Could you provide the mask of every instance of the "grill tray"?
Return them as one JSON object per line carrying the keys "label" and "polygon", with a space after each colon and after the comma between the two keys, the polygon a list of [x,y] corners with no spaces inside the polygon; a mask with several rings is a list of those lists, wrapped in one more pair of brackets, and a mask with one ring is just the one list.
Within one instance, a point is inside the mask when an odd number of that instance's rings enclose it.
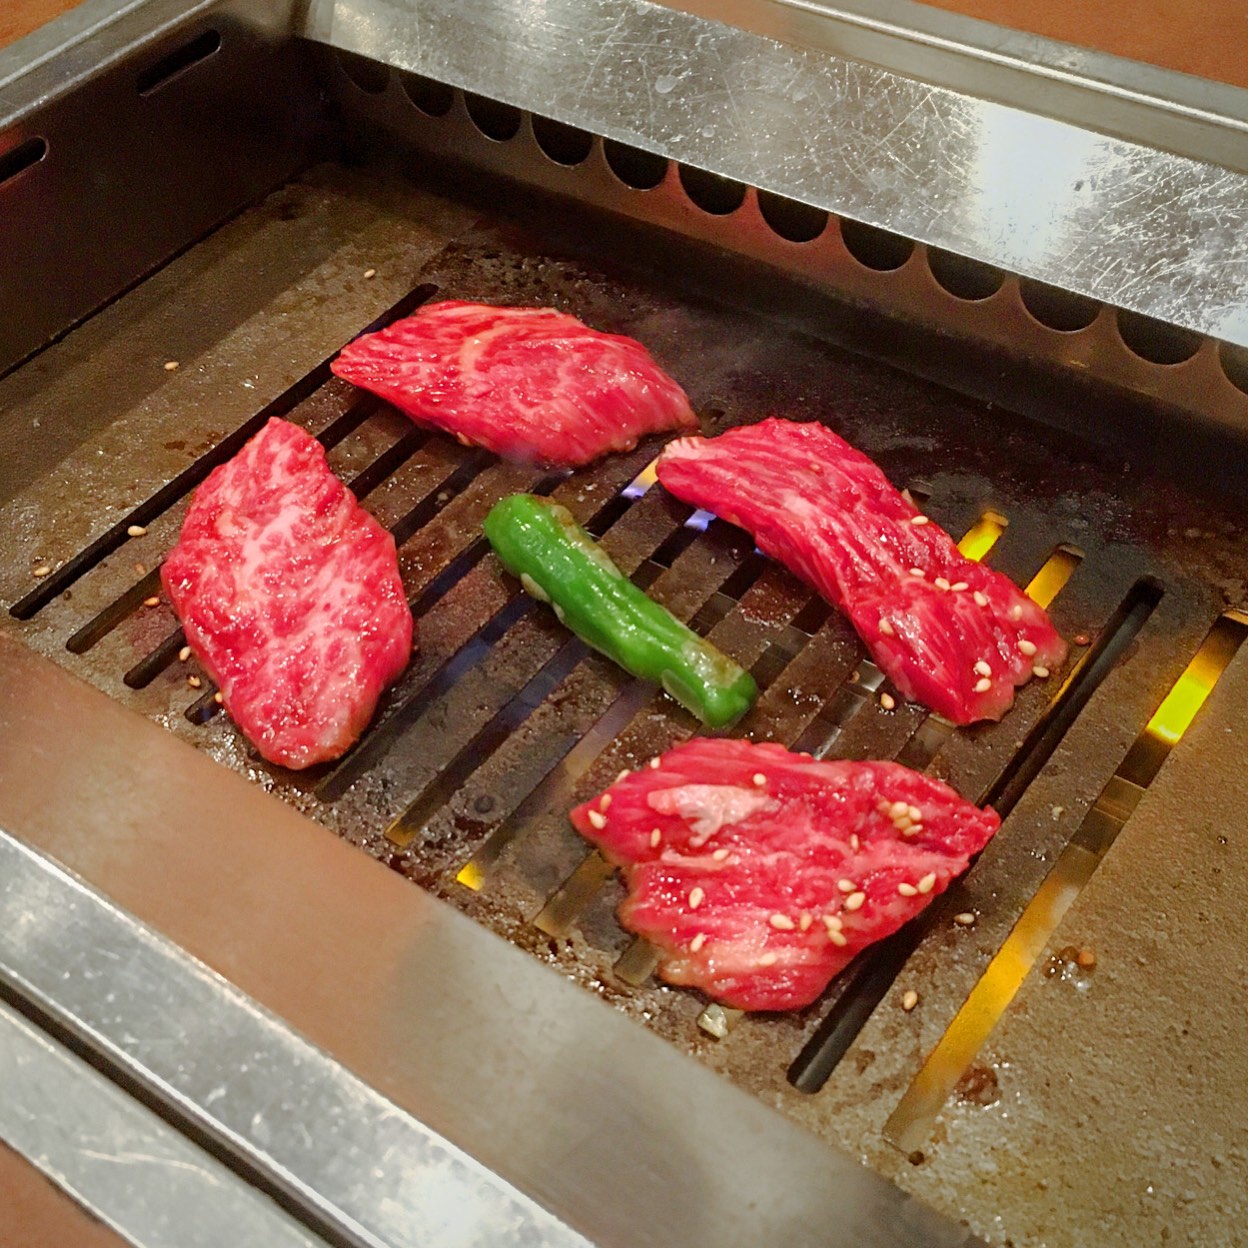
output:
{"label": "grill tray", "polygon": [[[1175,484],[1132,469],[1123,454],[1041,427],[739,308],[708,302],[681,283],[639,274],[610,219],[568,212],[557,226],[438,200],[376,167],[328,165],[281,189],[3,384],[21,427],[88,404],[100,379],[146,367],[150,377],[115,417],[48,432],[77,444],[27,485],[12,458],[2,546],[7,625],[26,643],[235,768],[804,1123],[888,1171],[897,1161],[879,1133],[884,1119],[1159,702],[1226,606],[1243,602],[1248,544],[1235,516]],[[831,1009],[862,983],[847,975],[814,1007],[778,1017],[745,1017],[720,1041],[696,1025],[705,1001],[648,979],[646,959],[612,918],[619,889],[566,821],[568,807],[695,729],[685,712],[582,647],[504,576],[480,537],[480,519],[504,493],[537,489],[566,503],[640,584],[754,671],[764,694],[740,731],[841,758],[896,757],[926,765],[966,795],[981,798],[1021,765],[1080,659],[1108,642],[1144,585],[1149,605],[1121,661],[1084,691],[1091,699],[968,877],[935,904],[896,983],[816,1096],[793,1088],[789,1070]],[[927,501],[927,510],[956,538],[990,510],[1008,522],[988,560],[1024,584],[1061,548],[1077,553],[1077,569],[1051,605],[1057,627],[1076,643],[1068,670],[1024,689],[1004,723],[949,732],[914,705],[883,713],[873,694],[878,679],[848,625],[728,524],[691,522],[690,508],[636,480],[658,450],[653,442],[567,477],[509,465],[411,423],[328,375],[327,359],[348,337],[433,297],[555,305],[603,329],[639,336],[689,391],[706,433],[767,415],[826,420]],[[334,468],[400,540],[400,566],[419,622],[419,652],[355,751],[334,767],[295,776],[262,763],[216,707],[206,678],[176,656],[182,642],[168,605],[145,606],[194,484],[270,414],[283,414],[324,439]],[[185,353],[202,302],[245,310],[237,331]],[[903,986],[922,994],[922,1018],[895,1008]],[[254,298],[257,270],[279,291],[268,303]],[[279,398],[247,408],[246,389],[277,391]],[[969,930],[950,921],[967,909],[979,917]]]}

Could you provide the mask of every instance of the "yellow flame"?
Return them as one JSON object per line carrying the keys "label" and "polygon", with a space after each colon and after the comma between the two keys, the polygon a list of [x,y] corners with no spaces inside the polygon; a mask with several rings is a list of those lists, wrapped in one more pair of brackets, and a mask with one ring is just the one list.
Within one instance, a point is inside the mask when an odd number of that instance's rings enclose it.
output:
{"label": "yellow flame", "polygon": [[457,882],[474,891],[480,891],[484,881],[484,873],[475,860],[469,860],[460,870],[456,877]]}
{"label": "yellow flame", "polygon": [[1178,742],[1207,698],[1225,665],[1208,647],[1202,647],[1189,664],[1165,698],[1147,725],[1146,732],[1172,746]]}
{"label": "yellow flame", "polygon": [[392,844],[399,848],[406,848],[415,838],[417,829],[404,823],[401,818],[396,820],[385,831],[384,835]]}
{"label": "yellow flame", "polygon": [[1063,546],[1057,548],[1028,584],[1025,591],[1027,596],[1043,608],[1047,609],[1071,577],[1081,561],[1082,556],[1071,548]]}
{"label": "yellow flame", "polygon": [[[884,1136],[908,1154],[924,1147],[940,1110],[1009,1005],[1075,897],[1090,878],[1113,836],[1096,851],[1079,844],[1068,845],[928,1058],[885,1125]],[[1163,756],[1182,737],[1248,633],[1248,616],[1229,611],[1218,620],[1137,740],[1137,744],[1150,734],[1164,744]],[[1108,784],[1092,813],[1100,811],[1110,788]],[[1067,552],[1071,572],[1078,562],[1077,552]]]}
{"label": "yellow flame", "polygon": [[658,460],[656,456],[636,477],[626,489],[630,492],[640,494],[649,490],[657,481],[657,466]]}
{"label": "yellow flame", "polygon": [[977,562],[982,560],[996,544],[1007,526],[1008,522],[1003,516],[988,510],[980,518],[967,532],[959,542],[957,548],[964,557]]}

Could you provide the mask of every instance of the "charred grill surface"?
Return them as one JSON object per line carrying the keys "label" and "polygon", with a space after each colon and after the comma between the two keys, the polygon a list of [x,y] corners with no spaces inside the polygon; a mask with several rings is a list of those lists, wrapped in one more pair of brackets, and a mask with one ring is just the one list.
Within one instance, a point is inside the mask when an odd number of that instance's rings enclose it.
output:
{"label": "charred grill surface", "polygon": [[[879,1125],[1174,680],[1225,607],[1243,605],[1248,542],[1236,516],[1173,485],[1129,471],[1120,457],[765,320],[629,274],[602,222],[600,264],[549,252],[541,234],[505,218],[477,218],[369,169],[316,171],[225,228],[239,249],[288,267],[290,288],[196,362],[195,386],[165,398],[158,386],[10,495],[2,551],[5,624],[23,640],[285,798],[421,886],[431,890],[854,1152],[879,1148]],[[898,758],[928,768],[973,800],[1000,793],[1027,768],[1019,750],[1047,749],[1033,781],[1012,787],[1007,822],[965,879],[933,907],[901,974],[926,1002],[921,1026],[898,1009],[861,1010],[867,1031],[849,1043],[816,1097],[793,1089],[787,1075],[826,1017],[864,982],[852,970],[807,1011],[739,1019],[723,1041],[696,1025],[706,1001],[656,983],[647,954],[613,919],[620,887],[567,822],[567,810],[697,727],[672,701],[588,651],[503,573],[482,539],[480,521],[498,498],[520,489],[548,493],[570,508],[629,576],[754,673],[763,693],[739,732],[840,758]],[[706,434],[768,415],[826,420],[902,485],[924,494],[928,513],[958,539],[989,511],[1008,522],[984,557],[1024,586],[1047,568],[1057,584],[1050,611],[1073,650],[1067,669],[1026,686],[1003,723],[953,730],[912,704],[882,709],[879,678],[847,624],[733,527],[692,513],[643,475],[660,442],[567,475],[507,464],[431,432],[327,375],[323,359],[354,334],[434,298],[554,305],[601,329],[638,336],[688,390]],[[196,482],[266,415],[280,413],[324,440],[334,468],[397,538],[402,575],[419,622],[420,649],[358,746],[336,765],[296,776],[263,764],[221,713],[205,676],[179,657],[183,639],[155,578]],[[3,384],[17,415],[43,420],[48,402],[87,402],[99,376],[131,366],[127,321],[157,342],[194,317],[195,298],[247,302],[245,265],[211,277],[212,238],[80,332],[95,361],[79,380],[74,337],[29,367],[49,370],[52,399],[20,371]],[[319,352],[269,386],[278,396],[248,410],[230,374],[286,341],[288,316],[314,329]],[[1086,707],[1050,741],[1043,729],[1072,696],[1067,680],[1120,622],[1144,584],[1149,604],[1121,657],[1083,690]],[[390,268],[371,260],[361,237],[389,250]],[[973,928],[950,921],[964,911],[977,916]]]}

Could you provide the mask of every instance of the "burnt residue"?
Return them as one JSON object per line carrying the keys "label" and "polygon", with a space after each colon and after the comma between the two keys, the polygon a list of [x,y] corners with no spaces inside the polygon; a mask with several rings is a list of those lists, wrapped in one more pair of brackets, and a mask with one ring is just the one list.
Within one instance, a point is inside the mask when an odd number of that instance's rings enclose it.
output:
{"label": "burnt residue", "polygon": [[965,1072],[954,1088],[954,1095],[961,1103],[982,1107],[990,1107],[998,1102],[1001,1094],[997,1072],[992,1066],[981,1063],[973,1063]]}

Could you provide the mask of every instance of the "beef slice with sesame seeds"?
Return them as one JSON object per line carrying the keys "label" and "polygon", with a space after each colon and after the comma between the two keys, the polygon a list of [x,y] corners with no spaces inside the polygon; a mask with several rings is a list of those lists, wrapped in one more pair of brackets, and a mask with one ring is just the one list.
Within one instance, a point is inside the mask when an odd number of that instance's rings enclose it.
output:
{"label": "beef slice with sesame seeds", "polygon": [[862,949],[894,932],[947,888],[995,833],[1000,819],[992,809],[980,810],[940,781],[891,762],[816,761],[778,745],[696,737],[661,756],[655,765],[624,776],[603,793],[571,811],[572,822],[623,874],[629,892],[618,914],[623,926],[650,941],[660,952],[659,975],[672,984],[695,987],[726,1005],[746,1010],[786,1010],[808,1005]]}
{"label": "beef slice with sesame seeds", "polygon": [[920,702],[957,724],[1000,719],[1013,703],[1015,687],[1062,664],[1068,649],[1044,610],[1002,574],[961,554],[952,539],[890,484],[878,466],[822,424],[770,419],[711,438],[684,437],[668,445],[657,462],[661,485],[686,502],[712,512],[750,532],[762,550],[808,582],[849,619],[876,663],[904,696]]}

